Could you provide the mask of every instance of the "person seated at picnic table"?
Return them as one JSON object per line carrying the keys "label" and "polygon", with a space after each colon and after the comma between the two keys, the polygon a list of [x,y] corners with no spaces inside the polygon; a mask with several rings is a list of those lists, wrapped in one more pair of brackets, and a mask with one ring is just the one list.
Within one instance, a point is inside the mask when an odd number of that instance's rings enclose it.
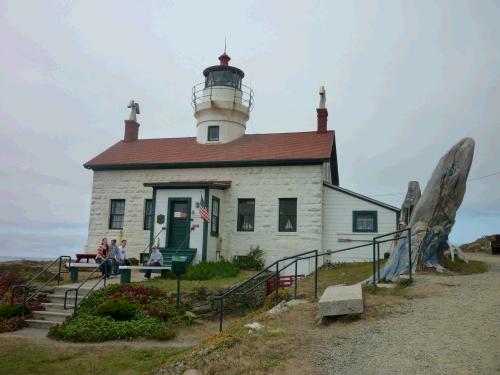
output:
{"label": "person seated at picnic table", "polygon": [[113,275],[118,275],[119,273],[119,255],[120,253],[119,248],[116,244],[117,240],[112,238],[109,253],[109,258],[111,259],[112,265],[112,269]]}
{"label": "person seated at picnic table", "polygon": [[[163,258],[162,254],[159,250],[158,246],[157,245],[153,245],[151,249],[151,254],[146,266],[157,266],[161,267],[163,264]],[[149,270],[146,270],[144,275],[144,279],[149,280],[151,276],[151,269],[147,269]]]}
{"label": "person seated at picnic table", "polygon": [[118,260],[119,265],[123,266],[124,265],[128,266],[131,264],[130,263],[127,258],[127,251],[126,246],[127,242],[126,240],[122,240],[121,242],[121,246],[119,247]]}
{"label": "person seated at picnic table", "polygon": [[[101,264],[105,262],[108,258],[110,253],[110,249],[107,240],[107,238],[103,238],[100,245],[98,246],[97,250],[97,254],[95,258],[95,262],[98,264]],[[105,265],[100,267],[103,277],[105,274],[109,274],[108,265],[106,261]]]}

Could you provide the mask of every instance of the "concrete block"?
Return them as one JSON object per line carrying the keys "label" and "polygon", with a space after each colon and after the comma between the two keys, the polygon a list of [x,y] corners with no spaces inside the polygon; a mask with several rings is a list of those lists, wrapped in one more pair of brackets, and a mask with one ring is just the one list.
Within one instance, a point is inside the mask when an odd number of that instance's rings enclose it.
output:
{"label": "concrete block", "polygon": [[357,285],[345,286],[331,286],[326,289],[320,299],[319,304],[319,315],[323,317],[328,316],[332,316],[352,314],[359,314],[363,313],[363,302],[361,284],[355,284]]}

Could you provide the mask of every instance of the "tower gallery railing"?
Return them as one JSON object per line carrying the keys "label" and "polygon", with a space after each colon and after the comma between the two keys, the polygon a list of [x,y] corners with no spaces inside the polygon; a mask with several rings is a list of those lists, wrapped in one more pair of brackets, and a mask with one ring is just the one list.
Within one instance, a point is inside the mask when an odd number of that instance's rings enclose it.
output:
{"label": "tower gallery railing", "polygon": [[254,94],[251,88],[242,84],[240,88],[221,85],[217,85],[206,87],[204,81],[195,85],[192,89],[192,95],[191,102],[192,106],[195,110],[198,105],[204,102],[208,102],[214,100],[226,100],[241,104],[247,107],[250,112],[253,108],[254,104]]}

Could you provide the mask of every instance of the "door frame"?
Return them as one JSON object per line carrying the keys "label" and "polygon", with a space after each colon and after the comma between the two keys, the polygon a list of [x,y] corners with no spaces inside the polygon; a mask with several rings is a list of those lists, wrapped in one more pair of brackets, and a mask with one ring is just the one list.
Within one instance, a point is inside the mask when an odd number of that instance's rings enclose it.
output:
{"label": "door frame", "polygon": [[189,197],[168,197],[167,216],[167,226],[165,244],[167,248],[170,247],[171,219],[171,213],[172,203],[178,201],[183,202],[187,202],[187,220],[188,220],[187,239],[185,246],[182,248],[189,248],[190,243],[191,223],[191,202],[193,200]]}

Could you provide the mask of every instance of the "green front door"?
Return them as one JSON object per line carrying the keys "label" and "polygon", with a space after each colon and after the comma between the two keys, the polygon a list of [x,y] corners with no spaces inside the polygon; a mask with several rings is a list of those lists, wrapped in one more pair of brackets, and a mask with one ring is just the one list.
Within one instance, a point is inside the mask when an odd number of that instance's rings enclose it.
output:
{"label": "green front door", "polygon": [[191,221],[191,198],[170,198],[169,201],[168,234],[167,243],[169,248],[189,248],[190,229]]}

